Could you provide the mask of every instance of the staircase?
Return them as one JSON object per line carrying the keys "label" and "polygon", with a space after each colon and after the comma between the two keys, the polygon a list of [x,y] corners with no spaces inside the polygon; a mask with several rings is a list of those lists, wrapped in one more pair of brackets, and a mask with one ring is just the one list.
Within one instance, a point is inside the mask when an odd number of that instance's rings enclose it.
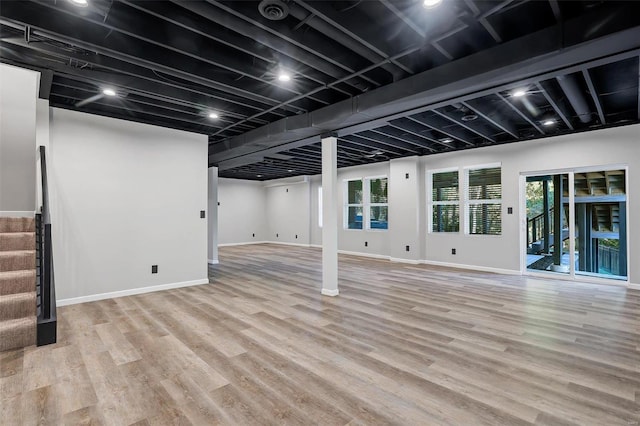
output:
{"label": "staircase", "polygon": [[37,325],[36,292],[36,239],[35,235],[36,227],[34,218],[16,218],[0,217],[0,352],[36,344]]}

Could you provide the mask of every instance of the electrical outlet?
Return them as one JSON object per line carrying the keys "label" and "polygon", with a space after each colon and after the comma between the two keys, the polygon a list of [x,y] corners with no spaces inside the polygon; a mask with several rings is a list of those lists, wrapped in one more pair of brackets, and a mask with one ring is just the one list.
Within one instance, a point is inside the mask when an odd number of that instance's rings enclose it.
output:
{"label": "electrical outlet", "polygon": [[152,274],[157,274],[158,272],[158,265],[152,265]]}
{"label": "electrical outlet", "polygon": [[508,207],[507,209],[507,213],[509,214],[513,214],[513,207]]}
{"label": "electrical outlet", "polygon": [[220,202],[218,202],[217,205],[220,206]]}
{"label": "electrical outlet", "polygon": [[368,242],[365,241],[364,244],[365,247],[368,247]]}
{"label": "electrical outlet", "polygon": [[405,175],[405,179],[409,179],[409,173],[406,173]]}
{"label": "electrical outlet", "polygon": [[289,191],[289,189],[287,187],[286,190],[287,194]]}
{"label": "electrical outlet", "polygon": [[406,245],[405,248],[408,253],[410,250],[410,246],[408,245]]}
{"label": "electrical outlet", "polygon": [[253,237],[255,238],[255,233],[253,233],[252,236]]}
{"label": "electrical outlet", "polygon": [[277,233],[276,232],[276,237],[279,238],[279,234]]}
{"label": "electrical outlet", "polygon": [[298,237],[297,233],[295,236],[295,239],[299,238]]}
{"label": "electrical outlet", "polygon": [[202,210],[200,212],[200,218],[205,218],[205,212],[206,211]]}
{"label": "electrical outlet", "polygon": [[451,249],[451,254],[454,255],[456,255],[456,249],[454,248]]}

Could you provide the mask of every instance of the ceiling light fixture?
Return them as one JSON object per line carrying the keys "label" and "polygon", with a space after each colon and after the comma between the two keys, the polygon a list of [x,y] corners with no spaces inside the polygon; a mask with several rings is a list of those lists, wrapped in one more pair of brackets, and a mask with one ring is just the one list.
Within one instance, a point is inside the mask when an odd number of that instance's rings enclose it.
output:
{"label": "ceiling light fixture", "polygon": [[257,174],[256,177],[260,178],[263,176],[261,174]]}
{"label": "ceiling light fixture", "polygon": [[284,72],[281,72],[278,77],[278,80],[282,82],[287,82],[291,80],[291,79],[290,75]]}
{"label": "ceiling light fixture", "polygon": [[293,169],[289,169],[286,171],[291,172],[289,173],[296,171]]}
{"label": "ceiling light fixture", "polygon": [[104,88],[106,89],[103,89],[102,93],[107,96],[111,96],[112,97],[117,95],[117,93],[114,89],[108,88]]}
{"label": "ceiling light fixture", "polygon": [[512,91],[512,96],[515,97],[522,97],[526,95],[526,90],[522,89],[518,89],[513,92]]}
{"label": "ceiling light fixture", "polygon": [[424,0],[423,2],[423,6],[426,8],[434,8],[441,4],[442,2],[442,0]]}
{"label": "ceiling light fixture", "polygon": [[449,137],[445,137],[447,138],[443,138],[439,139],[440,142],[445,143],[450,143],[454,142],[454,139]]}
{"label": "ceiling light fixture", "polygon": [[219,116],[218,114],[214,112],[210,112],[208,115],[208,117],[212,119],[216,119],[220,117]]}
{"label": "ceiling light fixture", "polygon": [[69,0],[73,5],[81,7],[85,7],[88,6],[88,1],[86,0]]}
{"label": "ceiling light fixture", "polygon": [[551,126],[555,124],[557,122],[553,119],[548,119],[546,120],[545,120],[541,123],[545,126]]}

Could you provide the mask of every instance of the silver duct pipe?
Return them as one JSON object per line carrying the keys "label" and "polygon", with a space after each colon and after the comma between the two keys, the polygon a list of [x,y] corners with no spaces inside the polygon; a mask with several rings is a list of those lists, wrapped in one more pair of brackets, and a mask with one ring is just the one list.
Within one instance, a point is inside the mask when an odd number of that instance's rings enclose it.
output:
{"label": "silver duct pipe", "polygon": [[582,123],[589,123],[592,119],[592,113],[584,96],[579,87],[576,77],[571,74],[555,77],[577,115]]}

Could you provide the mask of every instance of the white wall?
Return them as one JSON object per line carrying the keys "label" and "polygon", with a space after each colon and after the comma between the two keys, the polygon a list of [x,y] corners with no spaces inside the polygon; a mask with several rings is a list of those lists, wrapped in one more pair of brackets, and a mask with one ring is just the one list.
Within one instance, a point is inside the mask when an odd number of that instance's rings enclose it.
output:
{"label": "white wall", "polygon": [[10,211],[33,212],[36,208],[36,104],[38,95],[39,79],[40,73],[3,64],[0,64],[0,211]]}
{"label": "white wall", "polygon": [[308,245],[310,241],[310,185],[309,181],[290,183],[286,181],[270,181],[265,188],[266,194],[267,239],[269,241]]}
{"label": "white wall", "polygon": [[[207,220],[200,218],[200,210],[207,210],[207,136],[54,108],[51,115],[49,159],[53,185],[51,197],[57,298],[70,302],[130,293],[142,288],[153,287],[159,288],[207,282]],[[150,267],[158,264],[158,274],[152,274]]]}
{"label": "white wall", "polygon": [[[502,167],[503,212],[502,236],[489,236],[454,234],[427,234],[424,258],[431,261],[456,263],[519,271],[521,255],[520,244],[520,220],[519,179],[521,173],[589,166],[628,165],[629,169],[628,203],[631,214],[628,219],[628,238],[631,243],[629,259],[637,258],[640,248],[640,225],[637,221],[637,213],[640,209],[640,125],[633,125],[497,146],[422,157],[421,162],[426,171],[440,168],[469,166],[500,162]],[[640,283],[640,264],[629,261],[631,282]],[[513,215],[507,215],[507,207],[513,207]],[[451,255],[451,248],[457,248],[457,255]],[[422,222],[427,223],[423,213]]]}
{"label": "white wall", "polygon": [[219,203],[218,210],[218,233],[219,237],[218,241],[219,245],[266,241],[268,236],[266,209],[266,195],[262,182],[219,178],[218,183],[218,199]]}
{"label": "white wall", "polygon": [[208,209],[207,213],[208,233],[208,260],[209,264],[218,264],[218,240],[219,236],[218,229],[218,177],[218,167],[212,167],[208,169]]}

